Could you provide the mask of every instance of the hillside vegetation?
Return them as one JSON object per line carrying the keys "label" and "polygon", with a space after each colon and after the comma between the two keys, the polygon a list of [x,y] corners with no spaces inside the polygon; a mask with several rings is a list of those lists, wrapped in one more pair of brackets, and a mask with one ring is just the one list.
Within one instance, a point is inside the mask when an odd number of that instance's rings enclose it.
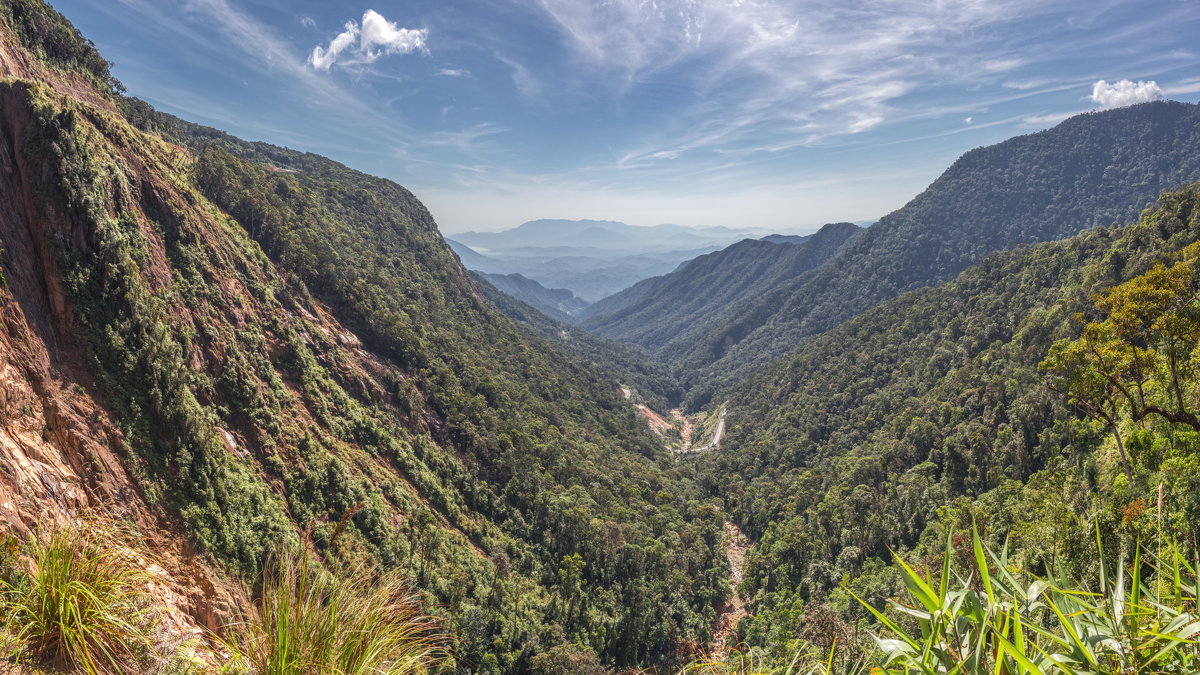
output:
{"label": "hillside vegetation", "polygon": [[668,410],[678,405],[684,393],[670,370],[639,348],[598,337],[579,328],[552,318],[545,313],[505,293],[483,280],[480,284],[480,290],[499,310],[519,324],[531,330],[577,358],[605,373],[610,380],[637,392],[638,398],[657,410]]}
{"label": "hillside vegetation", "polygon": [[909,290],[947,281],[990,252],[1070,236],[1092,227],[1129,222],[1163,191],[1200,178],[1200,106],[1174,102],[1157,102],[1072,117],[1054,128],[968,152],[911,202],[875,223],[824,266],[780,284],[722,312],[697,317],[655,351],[657,356],[682,372],[691,407],[700,407],[758,368],[796,347],[806,338],[828,330],[871,307]]}
{"label": "hillside vegetation", "polygon": [[[408,190],[316,156],[252,143],[156,113],[110,89],[79,89],[78,56],[53,60],[45,54],[94,54],[64,20],[36,0],[7,3],[8,14],[46,18],[10,42],[5,70],[18,76],[0,86],[11,216],[3,219],[5,302],[35,326],[58,326],[57,348],[87,370],[58,372],[117,428],[112,449],[134,476],[140,500],[226,578],[253,578],[279,546],[305,539],[330,570],[365,563],[399,571],[425,593],[426,606],[446,617],[458,641],[453,651],[462,669],[526,670],[534,656],[564,644],[589,658],[622,665],[666,661],[688,640],[705,640],[725,588],[725,560],[718,549],[719,513],[703,503],[604,373],[517,325],[489,304],[438,234],[430,214]],[[97,497],[95,508],[116,508],[112,498]],[[24,63],[48,63],[45,78]],[[88,69],[89,88],[104,80]]]}
{"label": "hillside vegetation", "polygon": [[862,231],[851,223],[829,224],[797,244],[747,239],[719,251],[695,258],[668,275],[647,279],[590,306],[580,313],[582,327],[603,337],[636,344],[653,353],[693,324],[730,311],[757,298],[777,286],[825,264]]}
{"label": "hillside vegetation", "polygon": [[[1196,546],[1199,480],[1195,427],[1159,419],[1126,417],[1120,422],[1134,467],[1126,475],[1107,426],[1084,416],[1039,368],[1057,341],[1078,337],[1082,320],[1101,313],[1093,299],[1118,283],[1163,283],[1153,276],[1156,264],[1196,266],[1195,242],[1200,238],[1200,185],[1164,195],[1162,204],[1129,228],[1097,228],[1071,239],[993,254],[946,285],[905,294],[815,338],[739,387],[729,407],[727,451],[702,457],[704,481],[756,541],[741,591],[752,601],[747,637],[752,644],[780,646],[804,631],[803,610],[827,603],[853,617],[867,616],[840,586],[873,600],[899,592],[897,570],[889,566],[889,548],[938,559],[948,532],[960,534],[975,520],[999,545],[1007,534],[1014,564],[1037,573],[1062,566],[1083,578],[1095,573],[1094,531],[1097,527],[1112,551],[1152,530]],[[1188,313],[1196,308],[1196,276],[1182,287]],[[1200,394],[1200,379],[1190,373],[1184,385],[1188,402]],[[1194,364],[1194,340],[1180,358]]]}

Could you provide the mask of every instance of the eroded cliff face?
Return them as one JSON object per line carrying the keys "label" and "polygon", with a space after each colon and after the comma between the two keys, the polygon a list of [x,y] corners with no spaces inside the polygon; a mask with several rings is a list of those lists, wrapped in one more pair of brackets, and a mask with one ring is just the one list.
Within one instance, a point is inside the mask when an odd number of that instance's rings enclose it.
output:
{"label": "eroded cliff face", "polygon": [[145,562],[159,577],[157,588],[169,641],[199,636],[230,617],[237,590],[192,553],[180,528],[147,503],[128,467],[124,437],[91,377],[76,330],[76,320],[54,249],[65,241],[82,250],[89,237],[87,224],[68,218],[37,195],[30,178],[50,167],[30,164],[26,144],[36,125],[30,110],[31,89],[47,87],[46,95],[77,95],[112,114],[112,106],[78,78],[45,69],[18,46],[8,31],[0,26],[0,72],[7,80],[0,84],[0,205],[0,316],[0,531],[20,537],[75,519],[97,515],[132,523],[146,537],[158,560]]}
{"label": "eroded cliff face", "polygon": [[[0,179],[0,412],[0,531],[25,538],[38,528],[93,515],[133,523],[154,549],[162,608],[176,640],[217,630],[247,605],[242,580],[253,574],[252,563],[235,570],[224,563],[263,559],[272,546],[332,529],[338,519],[376,499],[370,524],[408,542],[407,561],[422,570],[430,563],[414,561],[415,551],[486,577],[494,574],[493,560],[463,530],[484,538],[501,536],[475,514],[433,503],[422,491],[447,489],[413,461],[364,449],[345,414],[370,415],[357,401],[375,401],[406,426],[370,432],[396,434],[392,447],[402,449],[440,428],[406,373],[371,351],[326,306],[306,293],[290,294],[274,265],[236,222],[196,191],[188,178],[197,160],[187,150],[130,126],[110,101],[79,76],[53,70],[32,59],[5,29],[0,30]],[[300,515],[289,509],[290,488],[323,491],[332,502]],[[371,554],[361,536],[346,533],[336,547],[324,541],[323,553],[351,560]],[[470,582],[448,592],[468,592]]]}

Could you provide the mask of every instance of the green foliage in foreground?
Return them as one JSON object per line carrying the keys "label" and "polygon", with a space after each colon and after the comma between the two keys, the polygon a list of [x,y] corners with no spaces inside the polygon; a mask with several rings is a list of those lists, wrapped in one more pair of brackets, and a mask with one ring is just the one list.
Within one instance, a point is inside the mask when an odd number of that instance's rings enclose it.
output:
{"label": "green foliage in foreground", "polygon": [[1195,567],[1174,544],[1167,544],[1161,556],[1144,559],[1138,545],[1129,564],[1122,555],[1114,570],[1104,568],[1105,552],[1097,536],[1097,556],[1101,564],[1095,585],[1079,583],[1057,569],[1044,580],[1012,571],[1007,551],[997,554],[985,548],[976,532],[972,541],[974,566],[962,574],[952,574],[953,546],[948,539],[941,574],[935,578],[921,575],[897,557],[912,603],[888,602],[893,610],[916,621],[894,620],[860,599],[890,632],[876,640],[886,655],[884,671],[889,674],[964,673],[1174,673],[1195,672],[1200,663],[1200,616],[1197,611],[1200,583]]}
{"label": "green foliage in foreground", "polygon": [[267,566],[257,596],[257,602],[244,621],[225,627],[226,637],[220,642],[231,655],[221,672],[260,675],[286,675],[299,672],[328,673],[335,675],[398,675],[427,672],[446,660],[445,638],[440,635],[438,622],[422,613],[420,600],[403,578],[393,572],[379,576],[363,570],[333,574],[319,567],[307,553],[285,552]]}
{"label": "green foliage in foreground", "polygon": [[[996,254],[944,286],[907,294],[811,341],[749,382],[731,402],[725,451],[700,458],[702,475],[757,544],[748,557],[743,591],[753,615],[742,627],[748,644],[787,652],[787,641],[805,633],[806,617],[827,606],[852,624],[869,616],[841,587],[871,600],[892,595],[902,582],[888,549],[919,561],[936,558],[948,532],[967,533],[974,518],[994,546],[1007,532],[1015,562],[1037,574],[1061,564],[1078,579],[1097,572],[1086,534],[1098,519],[1108,548],[1147,534],[1148,507],[1162,483],[1163,522],[1173,537],[1194,549],[1200,492],[1200,436],[1193,428],[1155,416],[1120,421],[1134,471],[1126,477],[1108,428],[1090,419],[1052,388],[1040,366],[1057,340],[1074,340],[1081,332],[1078,316],[1102,313],[1093,300],[1114,286],[1179,262],[1200,236],[1200,188],[1190,187],[1164,195],[1161,206],[1148,211],[1137,225],[1093,230],[1068,240]],[[1194,400],[1200,381],[1189,380],[1187,400]]]}
{"label": "green foliage in foreground", "polygon": [[143,570],[146,553],[128,530],[108,521],[90,520],[82,523],[39,531],[22,544],[9,539],[8,550],[0,554],[0,616],[7,648],[18,658],[35,664],[72,668],[89,675],[144,671],[153,647],[154,614],[150,611],[151,596],[148,589],[152,576]]}
{"label": "green foliage in foreground", "polygon": [[1147,547],[1135,544],[1131,560],[1122,553],[1111,567],[1099,536],[1094,549],[1100,563],[1095,579],[1079,579],[1058,568],[1041,577],[1012,564],[1007,547],[996,553],[973,530],[971,540],[948,537],[938,573],[920,573],[897,555],[895,560],[907,593],[900,599],[889,599],[883,609],[854,595],[879,623],[872,635],[876,648],[848,648],[833,641],[824,653],[810,645],[801,647],[791,658],[773,661],[752,650],[715,663],[698,663],[685,668],[684,673],[770,673],[780,675],[856,673],[911,675],[1002,673],[1009,675],[1144,673],[1195,673],[1200,665],[1200,583],[1194,553],[1190,559],[1179,546],[1165,537]]}

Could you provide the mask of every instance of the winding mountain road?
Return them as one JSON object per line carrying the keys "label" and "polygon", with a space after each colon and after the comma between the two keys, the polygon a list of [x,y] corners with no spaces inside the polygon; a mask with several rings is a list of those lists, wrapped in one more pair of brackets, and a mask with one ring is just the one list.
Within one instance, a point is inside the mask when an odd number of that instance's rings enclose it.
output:
{"label": "winding mountain road", "polygon": [[721,411],[716,429],[711,440],[708,444],[701,446],[679,451],[678,454],[696,454],[709,451],[719,447],[725,428],[725,422],[727,409],[723,408]]}

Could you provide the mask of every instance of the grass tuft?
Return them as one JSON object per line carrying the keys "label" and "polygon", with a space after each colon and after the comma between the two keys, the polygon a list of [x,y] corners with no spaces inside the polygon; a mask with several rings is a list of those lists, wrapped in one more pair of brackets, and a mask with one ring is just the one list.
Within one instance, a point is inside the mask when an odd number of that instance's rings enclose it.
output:
{"label": "grass tuft", "polygon": [[272,562],[265,572],[255,608],[256,617],[226,627],[227,636],[221,640],[231,657],[223,672],[268,675],[303,672],[347,675],[424,673],[447,659],[437,620],[422,613],[419,598],[399,575],[392,573],[378,576],[363,570],[340,576],[332,575],[303,554],[285,553]]}
{"label": "grass tuft", "polygon": [[23,544],[11,540],[0,573],[0,615],[5,635],[5,646],[10,655],[61,668],[71,668],[93,675],[134,672],[152,647],[153,618],[149,611],[148,583],[153,577],[136,563],[143,554],[130,531],[114,522],[94,519],[48,530],[41,530]]}

